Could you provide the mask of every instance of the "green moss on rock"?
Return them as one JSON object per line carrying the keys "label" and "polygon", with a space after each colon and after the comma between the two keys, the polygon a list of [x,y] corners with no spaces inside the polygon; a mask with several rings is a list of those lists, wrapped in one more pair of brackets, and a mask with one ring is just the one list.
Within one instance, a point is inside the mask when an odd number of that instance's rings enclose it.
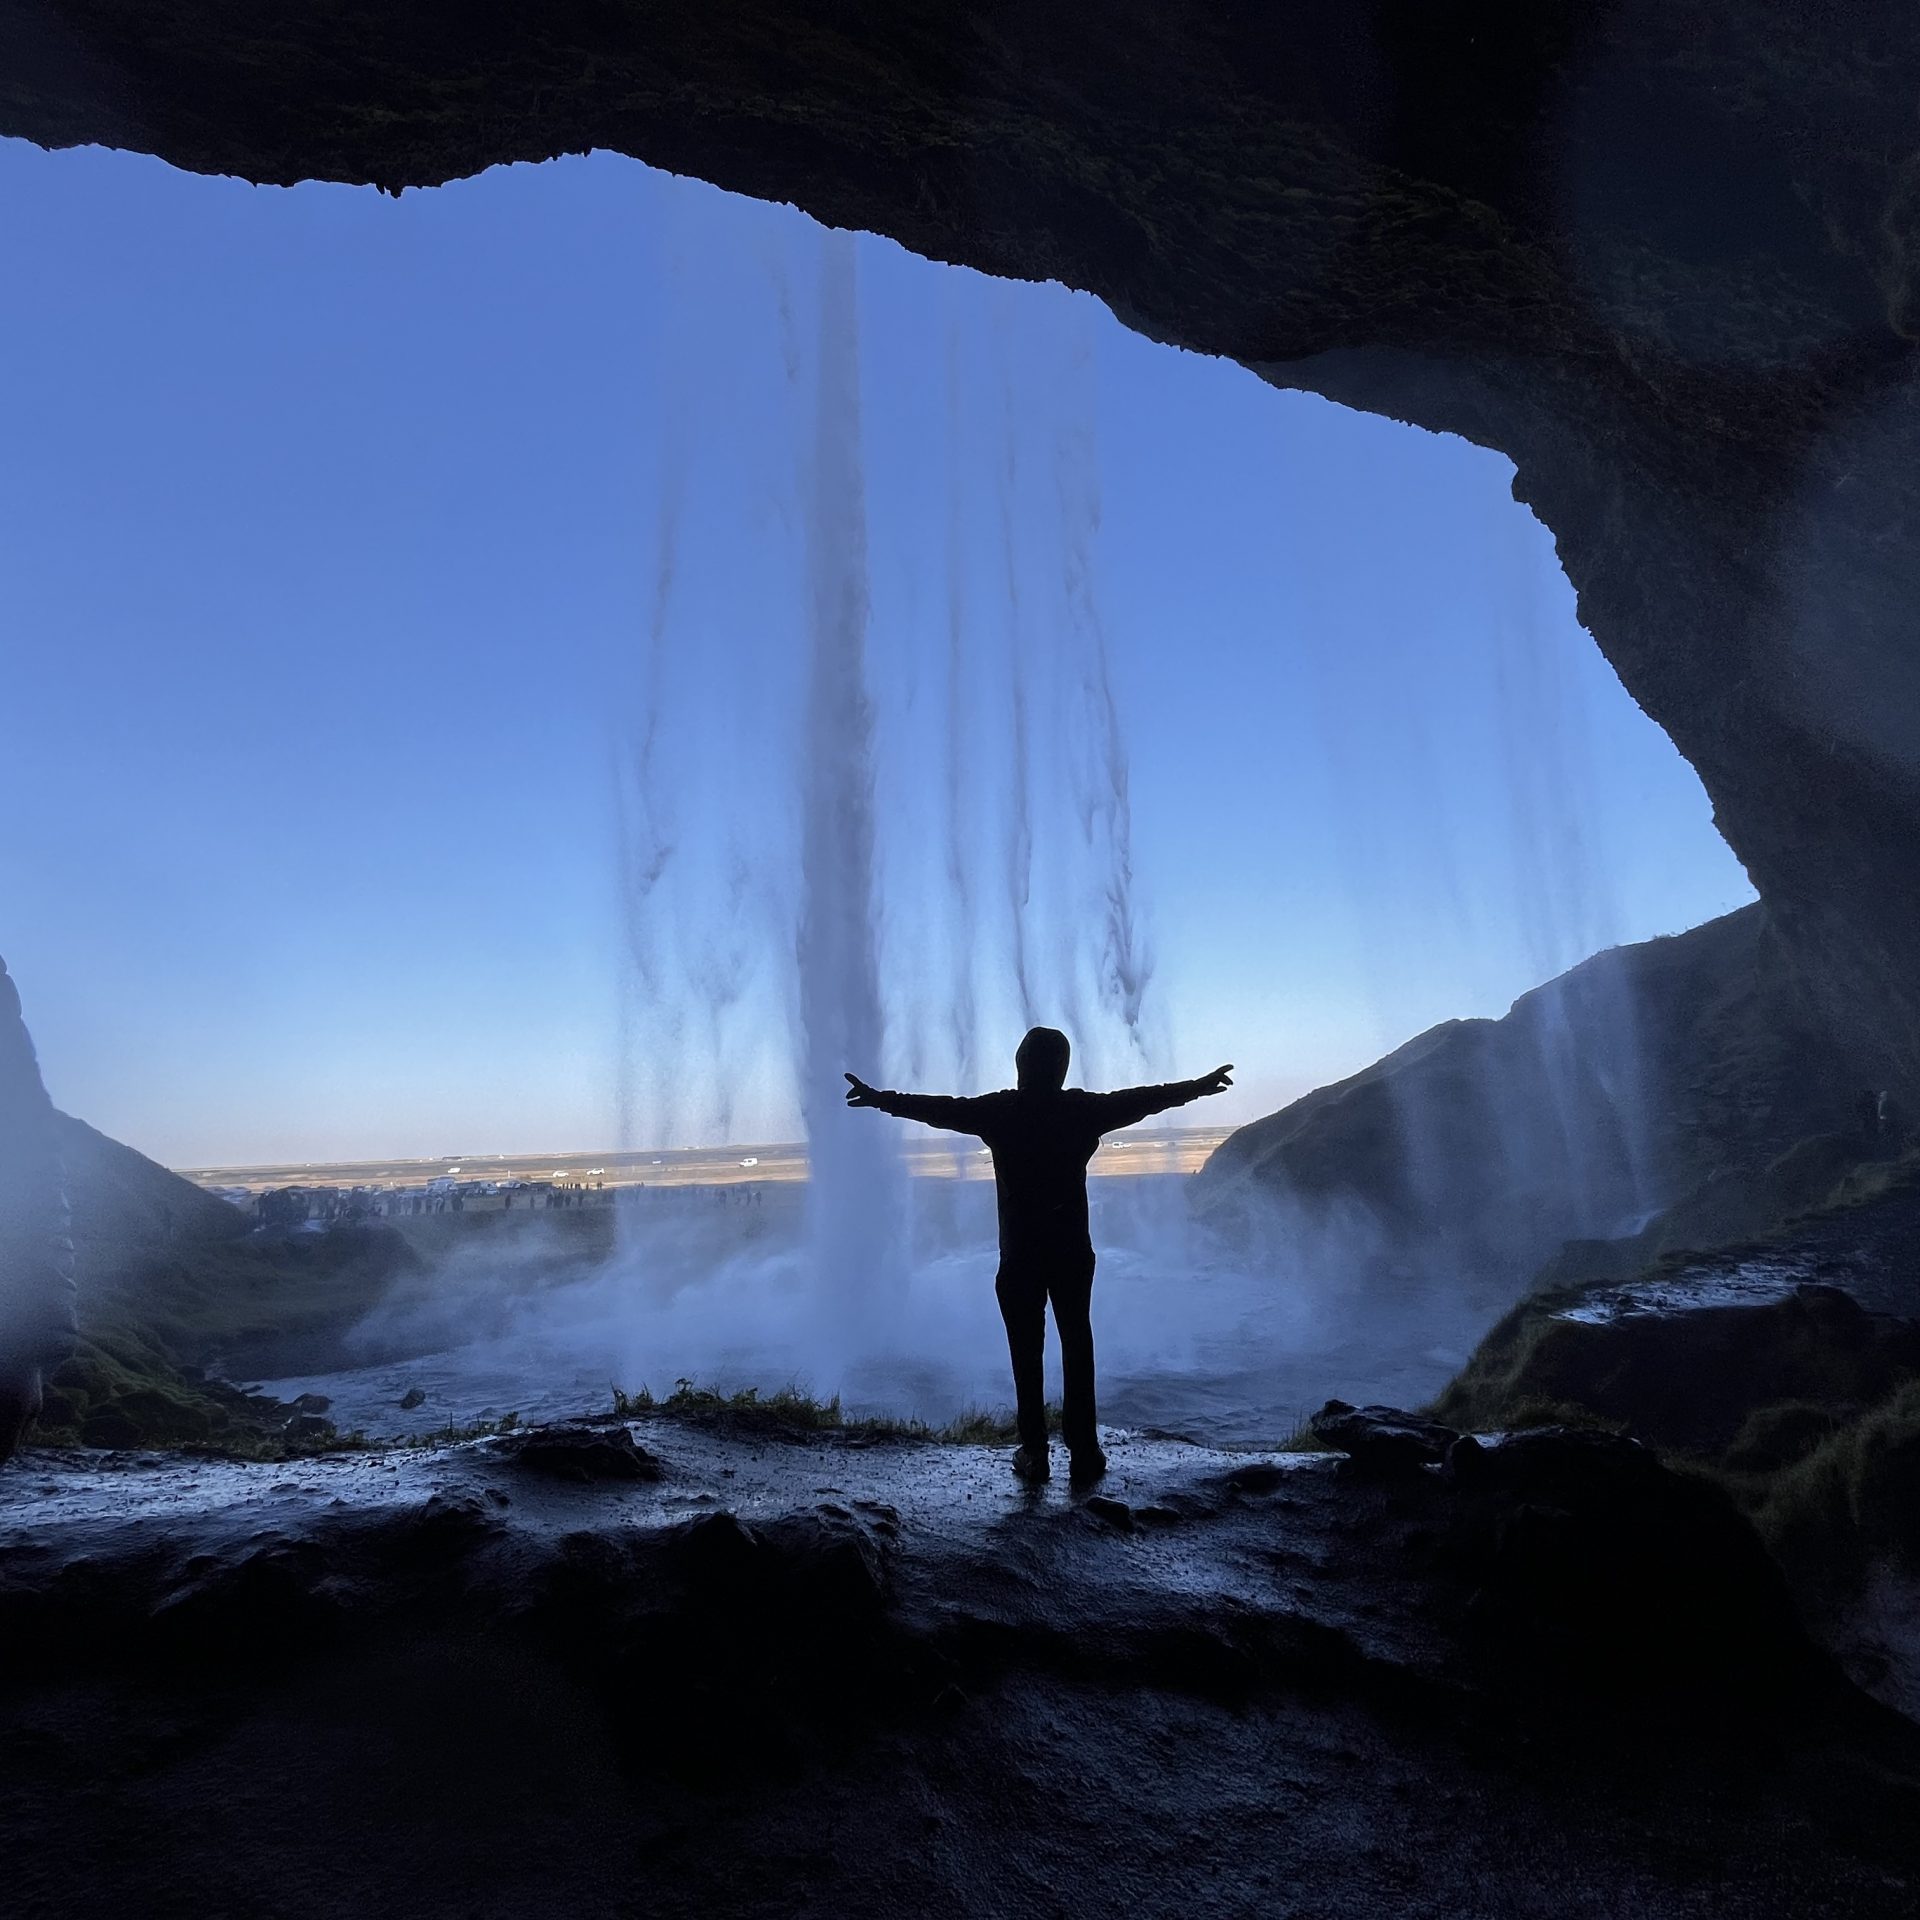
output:
{"label": "green moss on rock", "polygon": [[1888,1562],[1910,1572],[1920,1572],[1920,1381],[1908,1383],[1876,1408],[1832,1431],[1821,1443],[1748,1496],[1757,1526],[1799,1591],[1816,1600],[1841,1600],[1858,1591],[1875,1565]]}

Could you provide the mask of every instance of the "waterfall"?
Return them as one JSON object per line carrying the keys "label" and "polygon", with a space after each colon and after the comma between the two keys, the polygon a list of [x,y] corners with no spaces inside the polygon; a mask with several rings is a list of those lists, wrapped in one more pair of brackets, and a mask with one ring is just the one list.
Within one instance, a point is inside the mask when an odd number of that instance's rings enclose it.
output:
{"label": "waterfall", "polygon": [[902,1182],[892,1130],[844,1107],[844,1070],[879,1074],[885,1038],[877,954],[873,732],[866,654],[870,610],[861,421],[856,262],[852,235],[830,232],[822,245],[816,394],[805,514],[809,633],[802,768],[801,904],[796,947],[802,1034],[801,1095],[810,1162],[809,1233],[823,1315],[831,1320],[842,1307],[873,1310],[884,1302],[884,1282],[899,1258]]}
{"label": "waterfall", "polygon": [[[849,1392],[895,1407],[959,1387],[952,1353],[984,1354],[990,1384],[1002,1340],[991,1298],[992,1194],[971,1179],[908,1187],[899,1122],[844,1106],[844,1071],[895,1085],[922,1060],[938,1089],[971,1092],[1010,1080],[1014,1045],[1029,1024],[1065,1025],[1085,1084],[1148,1061],[1140,1036],[1149,971],[1134,892],[1127,754],[1097,592],[1100,500],[1088,346],[1021,366],[977,294],[951,316],[944,373],[945,468],[929,472],[930,536],[900,574],[874,576],[869,521],[899,539],[890,492],[913,480],[895,462],[869,495],[856,239],[828,232],[772,262],[763,396],[750,434],[685,421],[678,386],[663,387],[660,486],[624,744],[615,753],[614,823],[627,961],[622,1128],[638,1146],[719,1145],[761,1115],[798,1112],[807,1143],[808,1187],[746,1215],[649,1192],[624,1208],[610,1299],[624,1380],[666,1386],[681,1375]],[[956,1137],[948,1174],[979,1173],[979,1155]],[[931,608],[916,604],[916,581],[945,573]],[[772,502],[758,526],[740,507]]]}
{"label": "waterfall", "polygon": [[969,831],[976,773],[969,722],[969,653],[963,499],[959,454],[962,412],[960,341],[952,332],[948,341],[947,392],[946,552],[947,604],[945,699],[946,851],[947,919],[952,931],[949,959],[951,978],[949,1028],[954,1068],[963,1080],[971,1081],[979,1066],[978,1008],[975,981],[977,919]]}
{"label": "waterfall", "polygon": [[620,1144],[638,1145],[640,1086],[645,1085],[657,1107],[673,1097],[682,1033],[671,1011],[646,1048],[646,1071],[636,1073],[636,1057],[642,1053],[640,1022],[650,1010],[672,1006],[658,893],[671,865],[675,848],[672,787],[661,771],[662,725],[666,709],[671,614],[679,559],[683,472],[676,435],[665,439],[636,734],[615,741],[613,776],[615,848],[626,965],[620,991],[620,1052],[617,1091]]}
{"label": "waterfall", "polygon": [[1023,1029],[1042,1020],[1031,973],[1029,922],[1032,893],[1032,738],[1028,708],[1026,637],[1023,631],[1019,564],[1014,525],[1014,501],[1019,479],[1014,397],[1010,385],[1004,391],[1004,443],[997,471],[997,520],[1005,585],[1005,631],[1009,744],[1011,760],[1002,862],[1010,962],[1020,1023]]}
{"label": "waterfall", "polygon": [[1055,469],[1061,521],[1061,552],[1077,748],[1070,771],[1074,786],[1073,802],[1087,850],[1092,934],[1095,1001],[1105,1019],[1116,1021],[1134,1055],[1145,1054],[1142,1026],[1152,967],[1135,901],[1129,763],[1096,588],[1095,546],[1102,514],[1092,398],[1087,390],[1094,355],[1090,336],[1081,330],[1070,341],[1067,389],[1070,404],[1057,432]]}

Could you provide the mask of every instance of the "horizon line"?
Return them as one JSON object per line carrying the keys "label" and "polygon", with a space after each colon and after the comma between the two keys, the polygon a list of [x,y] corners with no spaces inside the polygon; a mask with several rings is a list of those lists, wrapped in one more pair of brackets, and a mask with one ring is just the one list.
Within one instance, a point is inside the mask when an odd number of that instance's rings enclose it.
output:
{"label": "horizon line", "polygon": [[[566,1161],[597,1158],[629,1165],[635,1162],[724,1155],[805,1157],[809,1143],[801,1139],[781,1141],[731,1141],[692,1146],[549,1148],[461,1153],[365,1155],[300,1160],[229,1161],[171,1168],[180,1176],[200,1180],[216,1175],[356,1168],[436,1168]],[[1218,1124],[1209,1126],[1138,1127],[1118,1130],[1111,1138],[1137,1140],[1207,1134],[1225,1135],[1237,1130],[1236,1125]],[[906,1150],[952,1152],[953,1144],[970,1136],[932,1132],[921,1138],[908,1137]]]}

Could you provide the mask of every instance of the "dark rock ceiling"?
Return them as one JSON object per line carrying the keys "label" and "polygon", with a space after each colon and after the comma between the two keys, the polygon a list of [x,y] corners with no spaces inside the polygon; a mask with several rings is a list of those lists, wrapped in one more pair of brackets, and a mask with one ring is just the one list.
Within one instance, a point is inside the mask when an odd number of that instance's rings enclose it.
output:
{"label": "dark rock ceiling", "polygon": [[1894,1082],[1920,1083],[1920,595],[1920,391],[1920,14],[1907,5],[1771,0],[1458,0],[1118,0],[1007,4],[436,0],[0,0],[0,131],[55,146],[97,141],[271,184],[319,178],[424,187],[501,163],[603,146],[992,272],[1083,286],[1150,336],[1242,361],[1268,379],[1501,448],[1517,463],[1515,491],[1554,531],[1585,622],[1630,690],[1696,766],[1810,988]]}

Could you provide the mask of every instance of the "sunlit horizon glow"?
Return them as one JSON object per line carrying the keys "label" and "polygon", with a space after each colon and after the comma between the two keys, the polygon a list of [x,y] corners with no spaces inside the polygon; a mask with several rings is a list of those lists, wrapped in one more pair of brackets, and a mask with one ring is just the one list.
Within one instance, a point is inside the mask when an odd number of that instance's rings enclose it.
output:
{"label": "sunlit horizon glow", "polygon": [[[768,1141],[612,1150],[602,1148],[505,1151],[429,1157],[195,1166],[179,1170],[210,1189],[268,1190],[285,1185],[359,1186],[382,1189],[416,1189],[433,1177],[457,1178],[471,1184],[588,1183],[611,1189],[639,1185],[789,1185],[809,1178],[805,1141]],[[1088,1167],[1090,1175],[1117,1176],[1194,1172],[1229,1130],[1221,1126],[1164,1127],[1151,1124],[1109,1137]],[[902,1140],[903,1171],[916,1179],[983,1181],[993,1178],[987,1150],[919,1129]]]}
{"label": "sunlit horizon glow", "polygon": [[[504,170],[396,201],[350,187],[261,190],[95,149],[54,155],[0,141],[0,233],[15,271],[0,296],[10,450],[0,495],[0,612],[12,665],[0,732],[0,935],[58,1104],[168,1164],[211,1167],[439,1158],[476,1140],[735,1144],[798,1139],[782,857],[793,792],[779,729],[795,615],[794,260],[804,218],[603,156]],[[880,789],[888,1058],[847,1064],[896,1083],[960,1071],[925,1010],[940,1008],[952,888],[935,846],[944,675],[958,580],[970,661],[1006,646],[1016,597],[1038,689],[1062,646],[1061,449],[1090,461],[1099,515],[1086,552],[1124,741],[1153,1042],[1135,1061],[1088,1035],[1088,1078],[1186,1076],[1231,1059],[1239,1085],[1194,1120],[1241,1122],[1351,1072],[1440,1019],[1489,1014],[1599,947],[1684,929],[1753,897],[1693,775],[1582,634],[1546,532],[1509,498],[1510,463],[1487,451],[1266,387],[1243,369],[1154,346],[1059,286],[1002,286],[863,237],[857,247]],[[674,965],[738,982],[724,1027],[661,1039],[662,1003],[633,1009],[610,768],[651,710],[682,716],[673,783],[686,827]],[[975,1089],[1009,1082],[1018,1026],[985,933]],[[653,620],[664,618],[666,693],[645,672]]]}

